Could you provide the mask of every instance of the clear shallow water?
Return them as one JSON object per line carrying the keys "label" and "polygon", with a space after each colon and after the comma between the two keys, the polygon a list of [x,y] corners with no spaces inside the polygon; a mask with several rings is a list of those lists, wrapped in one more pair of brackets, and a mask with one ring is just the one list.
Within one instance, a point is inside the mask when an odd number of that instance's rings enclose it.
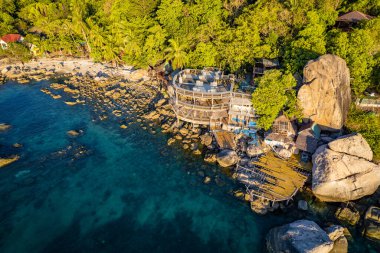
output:
{"label": "clear shallow water", "polygon": [[[55,100],[39,91],[45,84],[31,85],[6,84],[0,87],[0,122],[10,123],[13,129],[0,135],[0,150],[2,154],[21,154],[21,160],[0,170],[0,252],[6,253],[59,252],[265,252],[265,234],[271,227],[296,220],[290,215],[276,215],[258,216],[251,212],[248,206],[232,197],[230,192],[234,184],[216,168],[209,166],[178,149],[166,145],[166,135],[152,135],[144,131],[137,125],[133,125],[126,130],[121,130],[115,122],[93,122],[89,106],[68,106],[61,100]],[[200,168],[207,175],[218,178],[224,184],[203,184],[203,178],[198,172]],[[84,129],[84,135],[74,139],[68,137],[66,132],[72,129]],[[14,142],[25,145],[20,149],[9,148]],[[86,151],[84,156],[78,153],[79,148]]]}

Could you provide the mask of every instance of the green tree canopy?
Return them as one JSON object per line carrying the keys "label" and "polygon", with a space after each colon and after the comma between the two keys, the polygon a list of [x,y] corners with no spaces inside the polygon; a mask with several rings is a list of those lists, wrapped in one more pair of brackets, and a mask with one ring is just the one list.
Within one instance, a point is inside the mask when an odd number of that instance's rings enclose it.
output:
{"label": "green tree canopy", "polygon": [[289,73],[284,73],[279,70],[271,70],[266,72],[262,77],[258,79],[258,86],[252,96],[252,102],[258,116],[259,114],[258,126],[266,130],[270,128],[273,122],[282,110],[289,113],[290,117],[297,115],[297,106],[294,88],[296,85],[296,79]]}

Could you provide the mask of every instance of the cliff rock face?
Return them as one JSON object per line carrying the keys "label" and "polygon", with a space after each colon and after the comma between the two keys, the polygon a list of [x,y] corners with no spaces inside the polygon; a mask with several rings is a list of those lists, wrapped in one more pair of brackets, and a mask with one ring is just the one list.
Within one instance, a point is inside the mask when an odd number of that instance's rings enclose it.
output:
{"label": "cliff rock face", "polygon": [[348,135],[320,147],[316,151],[313,156],[312,183],[312,191],[321,201],[336,202],[344,202],[358,199],[364,196],[373,194],[380,185],[380,166],[369,161],[372,157],[372,153],[366,141],[359,135]]}
{"label": "cliff rock face", "polygon": [[299,220],[292,223],[282,226],[271,229],[268,234],[266,238],[267,242],[267,248],[269,252],[273,253],[277,252],[312,253],[327,253],[331,251],[334,247],[334,243],[329,237],[326,232],[319,227],[315,222],[307,220]]}
{"label": "cliff rock face", "polygon": [[315,60],[309,61],[304,68],[304,83],[298,93],[298,98],[303,109],[304,116],[312,120],[323,127],[334,130],[341,129],[346,120],[349,107],[351,101],[350,78],[350,73],[345,61],[336,55],[324,55]]}

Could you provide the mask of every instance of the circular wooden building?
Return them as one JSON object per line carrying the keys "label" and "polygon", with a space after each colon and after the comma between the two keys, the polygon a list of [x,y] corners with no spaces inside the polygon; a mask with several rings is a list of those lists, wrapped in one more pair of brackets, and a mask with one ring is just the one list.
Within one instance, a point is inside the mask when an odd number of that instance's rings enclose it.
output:
{"label": "circular wooden building", "polygon": [[177,119],[195,124],[208,125],[213,129],[218,128],[222,128],[222,126],[233,126],[242,127],[254,123],[254,112],[251,101],[251,94],[233,92],[235,84],[235,75],[224,75],[220,70],[207,68],[202,70],[188,69],[183,70],[176,74],[173,78],[172,84],[169,88],[169,93],[174,112],[176,113]]}

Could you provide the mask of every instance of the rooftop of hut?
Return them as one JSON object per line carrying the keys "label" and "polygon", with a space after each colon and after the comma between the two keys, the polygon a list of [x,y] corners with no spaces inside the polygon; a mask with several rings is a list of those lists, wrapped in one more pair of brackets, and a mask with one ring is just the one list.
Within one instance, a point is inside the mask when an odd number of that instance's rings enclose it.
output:
{"label": "rooftop of hut", "polygon": [[358,11],[351,11],[353,12],[346,13],[340,16],[337,20],[339,22],[347,22],[356,23],[363,20],[369,20],[375,18],[371,16]]}
{"label": "rooftop of hut", "polygon": [[173,84],[178,87],[187,90],[196,92],[209,93],[219,93],[228,92],[232,91],[234,85],[235,79],[234,75],[224,75],[222,71],[215,69],[205,69],[201,70],[189,69],[185,69],[176,74],[173,79]]}

